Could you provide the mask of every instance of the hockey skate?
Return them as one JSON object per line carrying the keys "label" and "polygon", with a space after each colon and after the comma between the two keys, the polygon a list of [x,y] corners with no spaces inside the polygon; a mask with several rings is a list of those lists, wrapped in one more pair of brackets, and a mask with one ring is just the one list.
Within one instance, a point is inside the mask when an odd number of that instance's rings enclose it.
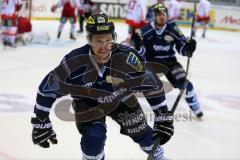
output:
{"label": "hockey skate", "polygon": [[61,35],[61,32],[58,32],[57,37],[57,39],[59,39]]}
{"label": "hockey skate", "polygon": [[197,118],[202,118],[203,116],[203,112],[199,109],[198,109],[194,111],[193,109],[193,112]]}
{"label": "hockey skate", "polygon": [[70,33],[70,39],[75,40],[76,40],[76,39],[72,33]]}
{"label": "hockey skate", "polygon": [[7,46],[8,46],[12,48],[16,48],[18,46],[14,43],[12,43],[8,41],[3,41],[3,45],[5,49]]}
{"label": "hockey skate", "polygon": [[83,33],[83,28],[81,28],[76,32],[80,33]]}

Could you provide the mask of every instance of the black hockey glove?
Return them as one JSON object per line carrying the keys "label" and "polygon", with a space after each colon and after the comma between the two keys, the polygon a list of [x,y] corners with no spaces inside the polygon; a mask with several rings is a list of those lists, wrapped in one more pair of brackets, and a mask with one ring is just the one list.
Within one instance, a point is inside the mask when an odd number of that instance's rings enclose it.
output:
{"label": "black hockey glove", "polygon": [[137,51],[139,51],[143,43],[143,39],[142,34],[140,29],[136,29],[138,30],[133,31],[131,38],[131,42],[132,41],[134,46]]}
{"label": "black hockey glove", "polygon": [[188,40],[185,45],[185,55],[188,57],[192,57],[194,50],[195,52],[196,46],[196,42],[193,38],[192,40]]}
{"label": "black hockey glove", "polygon": [[41,121],[37,118],[33,118],[32,116],[31,120],[32,126],[33,124],[32,139],[33,143],[38,145],[44,148],[46,148],[50,147],[50,145],[49,141],[53,144],[57,144],[57,141],[56,134],[52,128],[52,125],[49,118],[43,121]]}
{"label": "black hockey glove", "polygon": [[159,138],[161,139],[160,144],[162,145],[169,141],[171,137],[174,133],[173,118],[173,114],[169,112],[163,113],[159,113],[158,111],[154,111],[155,115],[153,130],[153,138],[155,139]]}

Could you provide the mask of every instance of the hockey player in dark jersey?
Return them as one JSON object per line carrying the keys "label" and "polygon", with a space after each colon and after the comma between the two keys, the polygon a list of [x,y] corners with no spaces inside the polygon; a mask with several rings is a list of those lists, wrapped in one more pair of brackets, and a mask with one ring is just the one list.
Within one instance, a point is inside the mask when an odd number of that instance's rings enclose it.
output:
{"label": "hockey player in dark jersey", "polygon": [[[82,136],[80,145],[82,152],[82,159],[87,160],[104,160],[104,148],[106,137],[106,128],[105,117],[109,116],[120,125],[121,129],[120,133],[128,136],[142,148],[148,155],[151,151],[154,139],[161,137],[162,140],[154,153],[154,160],[162,159],[163,155],[163,150],[161,146],[167,142],[174,133],[173,122],[173,115],[169,112],[166,104],[164,92],[162,84],[155,74],[142,63],[137,51],[129,47],[115,43],[116,36],[114,24],[106,14],[98,14],[88,17],[86,28],[88,43],[85,45],[72,51],[64,57],[59,66],[49,73],[40,84],[34,109],[36,116],[30,120],[33,126],[32,137],[33,143],[45,148],[50,147],[50,142],[57,145],[57,138],[52,126],[49,116],[50,109],[57,98],[70,94],[73,99],[73,108],[75,113],[77,129]],[[77,117],[94,107],[98,107],[103,104],[112,104],[112,102],[117,102],[116,109],[108,114],[89,121],[77,121],[83,117]],[[148,125],[142,110],[135,96],[133,90],[141,91],[147,99],[155,115],[154,124],[153,129]],[[135,80],[143,78],[140,84]],[[99,91],[105,91],[107,94],[99,94]],[[129,82],[134,79],[134,84]]]}
{"label": "hockey player in dark jersey", "polygon": [[[155,20],[151,22],[147,25],[136,31],[134,35],[132,40],[134,44],[136,49],[139,50],[139,54],[143,57],[149,62],[156,62],[165,65],[170,69],[166,75],[167,78],[174,87],[180,89],[183,85],[185,81],[186,74],[181,64],[177,62],[175,55],[175,48],[179,54],[183,56],[191,57],[194,52],[196,48],[196,41],[193,39],[191,40],[185,37],[178,27],[173,23],[167,23],[168,15],[168,10],[162,3],[158,3],[153,6],[154,12]],[[201,111],[198,99],[191,82],[189,82],[186,88],[186,95],[185,99],[191,109],[198,118],[203,117],[203,112]]]}

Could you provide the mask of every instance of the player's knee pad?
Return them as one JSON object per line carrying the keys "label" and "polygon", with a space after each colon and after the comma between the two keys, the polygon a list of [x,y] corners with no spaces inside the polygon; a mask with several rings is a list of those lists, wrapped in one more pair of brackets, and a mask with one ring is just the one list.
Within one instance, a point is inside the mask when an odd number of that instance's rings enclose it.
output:
{"label": "player's knee pad", "polygon": [[82,130],[81,147],[83,153],[83,157],[86,159],[91,159],[91,158],[95,160],[100,160],[103,158],[104,154],[104,148],[106,137],[106,127],[104,123],[98,122],[94,122],[96,123],[89,123],[84,126],[83,126]]}
{"label": "player's knee pad", "polygon": [[76,22],[76,18],[75,17],[71,17],[69,18],[70,24],[75,24]]}
{"label": "player's knee pad", "polygon": [[134,142],[138,143],[143,151],[149,154],[151,152],[153,143],[153,137],[152,128],[148,126],[147,125],[147,129],[145,133],[144,134],[131,138],[135,141]]}
{"label": "player's knee pad", "polygon": [[61,17],[60,19],[60,23],[63,24],[65,24],[67,20],[67,18],[65,17]]}

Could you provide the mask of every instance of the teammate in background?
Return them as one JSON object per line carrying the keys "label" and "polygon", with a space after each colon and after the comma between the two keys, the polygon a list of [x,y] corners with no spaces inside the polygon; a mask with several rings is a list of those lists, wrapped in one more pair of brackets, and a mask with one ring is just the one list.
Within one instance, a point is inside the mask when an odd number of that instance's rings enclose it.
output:
{"label": "teammate in background", "polygon": [[148,22],[150,22],[154,20],[154,14],[153,7],[156,3],[160,3],[165,4],[164,1],[165,0],[149,0],[149,6],[147,12],[146,18]]}
{"label": "teammate in background", "polygon": [[88,18],[90,15],[98,13],[97,12],[97,7],[95,3],[93,2],[91,1],[93,0],[80,0],[80,7],[78,11],[79,21],[79,30],[77,32],[81,33],[85,30],[83,29],[84,21],[84,20]]}
{"label": "teammate in background", "polygon": [[2,27],[3,43],[4,46],[16,47],[16,43],[17,25],[17,12],[21,9],[22,3],[22,1],[20,0],[4,0],[0,7],[0,11]]}
{"label": "teammate in background", "polygon": [[128,4],[127,5],[128,9],[127,10],[127,14],[125,23],[127,23],[129,25],[128,30],[128,35],[127,40],[128,42],[131,38],[131,36],[135,29],[137,29],[145,25],[146,23],[146,19],[147,7],[146,9],[147,0],[128,0]]}
{"label": "teammate in background", "polygon": [[[150,154],[154,138],[162,137],[161,145],[165,143],[170,139],[173,134],[173,119],[172,114],[168,112],[163,87],[161,82],[154,73],[147,69],[141,61],[141,57],[139,57],[137,51],[129,47],[115,43],[116,36],[114,23],[110,20],[108,16],[104,14],[98,14],[89,17],[86,26],[88,44],[74,50],[65,56],[58,67],[47,75],[40,84],[35,106],[34,111],[37,117],[30,119],[33,126],[32,138],[33,142],[41,147],[46,148],[50,147],[50,142],[56,145],[57,141],[56,134],[53,130],[49,117],[49,113],[52,106],[56,99],[68,94],[72,95],[73,101],[73,106],[75,113],[81,113],[91,108],[96,107],[100,104],[107,104],[118,100],[117,107],[109,116],[120,125],[121,129],[120,133],[128,136],[141,147],[143,151]],[[81,140],[82,159],[87,160],[104,160],[104,148],[107,130],[105,121],[106,115],[100,118],[86,122],[76,122],[78,131],[82,135]],[[153,129],[148,126],[144,115],[139,103],[130,89],[123,84],[129,84],[131,79],[135,79],[129,87],[134,87],[140,88],[145,86],[153,89],[143,91],[155,114],[155,120]],[[160,160],[163,156],[163,151],[160,144],[154,154],[154,160]],[[86,87],[86,93],[82,94],[77,94],[74,90],[77,86]],[[97,95],[96,90],[90,91],[96,89],[106,91],[108,95]],[[61,80],[65,84],[73,85],[73,89],[69,90],[60,83]],[[138,87],[135,84],[138,77],[143,78]],[[92,93],[97,97],[88,96]],[[149,97],[146,95],[154,95]]]}
{"label": "teammate in background", "polygon": [[60,22],[58,30],[57,38],[60,38],[62,31],[64,26],[67,21],[68,19],[71,25],[70,32],[70,39],[75,40],[77,39],[74,36],[75,28],[76,18],[75,13],[75,9],[79,7],[79,2],[78,4],[77,0],[60,0],[56,3],[58,4],[53,5],[51,9],[52,12],[56,12],[54,11],[57,10],[55,9],[63,7],[62,12],[60,20]]}
{"label": "teammate in background", "polygon": [[[168,67],[169,71],[166,75],[167,78],[174,87],[181,89],[184,83],[186,78],[186,74],[181,64],[177,62],[175,55],[175,48],[179,54],[184,56],[191,57],[194,52],[196,48],[196,42],[194,39],[190,40],[184,36],[177,26],[171,23],[167,23],[168,15],[168,10],[162,3],[158,3],[154,5],[155,20],[142,28],[136,31],[133,37],[133,41],[137,50],[139,50],[139,54],[146,59],[147,62],[156,62],[164,65]],[[199,118],[203,116],[195,91],[191,82],[190,81],[186,87],[186,95],[185,99],[191,109],[195,115]]]}
{"label": "teammate in background", "polygon": [[196,36],[196,31],[199,25],[202,25],[203,27],[202,37],[205,38],[206,36],[206,32],[208,28],[208,26],[210,19],[210,13],[211,3],[209,1],[205,0],[199,0],[199,3],[197,5],[196,22],[197,22],[194,28],[194,36]]}
{"label": "teammate in background", "polygon": [[169,13],[168,17],[168,21],[171,23],[175,23],[175,21],[179,19],[180,3],[179,1],[181,0],[170,0],[170,2],[169,2],[167,7],[168,9],[168,15]]}

